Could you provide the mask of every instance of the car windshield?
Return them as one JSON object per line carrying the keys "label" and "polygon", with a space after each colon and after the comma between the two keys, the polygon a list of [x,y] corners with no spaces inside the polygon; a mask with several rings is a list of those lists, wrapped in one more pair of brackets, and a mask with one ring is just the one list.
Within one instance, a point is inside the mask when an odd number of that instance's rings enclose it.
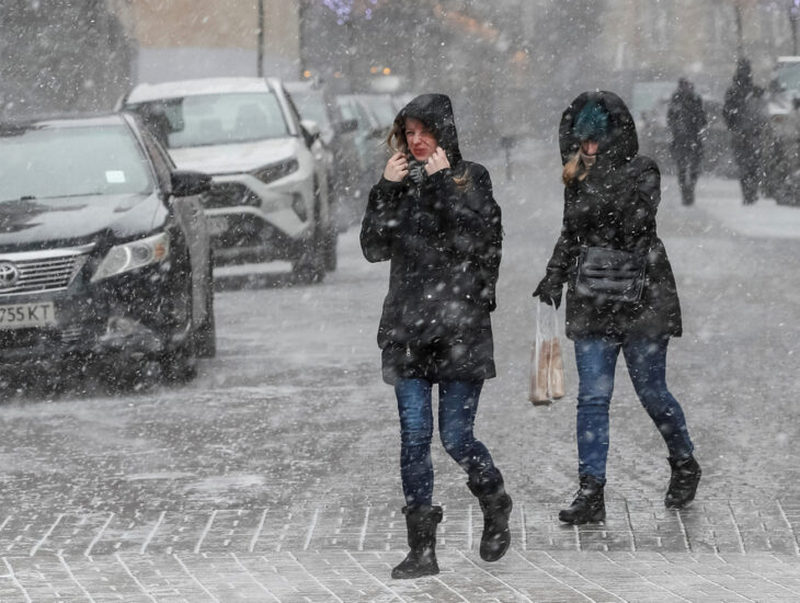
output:
{"label": "car windshield", "polygon": [[289,133],[279,101],[272,92],[234,93],[200,95],[154,101],[128,107],[140,114],[145,122],[168,148],[182,148],[257,141],[272,138],[286,137]]}
{"label": "car windshield", "polygon": [[299,112],[303,118],[315,121],[323,131],[330,127],[324,96],[319,92],[309,90],[307,91],[297,91],[290,93],[296,105]]}
{"label": "car windshield", "polygon": [[92,195],[147,193],[154,189],[150,169],[140,147],[124,124],[103,126],[75,126],[65,127],[51,126],[11,129],[0,129],[0,201]]}
{"label": "car windshield", "polygon": [[382,128],[383,127],[391,127],[394,122],[396,114],[389,98],[365,96],[364,99],[377,118]]}

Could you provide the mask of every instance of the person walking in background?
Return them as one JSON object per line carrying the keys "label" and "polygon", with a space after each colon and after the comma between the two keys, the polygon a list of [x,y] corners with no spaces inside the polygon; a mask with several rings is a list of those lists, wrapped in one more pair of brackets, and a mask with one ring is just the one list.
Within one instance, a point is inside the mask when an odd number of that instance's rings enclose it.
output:
{"label": "person walking in background", "polygon": [[434,478],[430,452],[433,431],[432,390],[438,384],[438,427],[445,450],[468,475],[468,489],[477,497],[485,519],[479,553],[485,561],[496,561],[504,555],[511,541],[508,523],[512,505],[501,475],[485,445],[473,437],[473,428],[483,381],[496,375],[490,314],[496,307],[495,290],[501,257],[502,240],[501,211],[493,196],[490,175],[482,165],[462,160],[450,98],[441,94],[424,94],[413,99],[398,113],[387,141],[394,153],[387,162],[382,178],[370,191],[360,236],[362,250],[368,262],[390,261],[390,280],[378,331],[378,345],[382,351],[383,380],[394,387],[399,411],[401,443],[400,466],[410,553],[392,572],[392,578],[411,578],[439,573],[435,554],[436,528],[442,519],[442,507],[432,505]]}
{"label": "person walking in background", "polygon": [[753,84],[750,61],[743,57],[738,60],[732,84],[726,92],[723,108],[723,117],[730,132],[733,153],[738,169],[744,204],[748,205],[757,202],[759,188],[763,179],[762,148],[762,135],[766,126],[763,89]]}
{"label": "person walking in background", "polygon": [[[609,410],[618,356],[621,350],[636,393],[667,445],[671,476],[665,499],[666,507],[681,508],[693,500],[701,475],[681,407],[667,389],[665,377],[668,339],[682,335],[681,311],[674,278],[664,245],[656,233],[656,213],[660,198],[660,172],[654,160],[638,155],[638,141],[632,116],[623,101],[613,92],[597,91],[580,94],[563,113],[558,134],[563,166],[564,206],[562,229],[546,269],[546,274],[533,293],[540,301],[559,307],[563,285],[567,283],[566,334],[574,343],[579,382],[577,406],[577,434],[579,489],[571,506],[559,512],[559,520],[573,525],[605,520],[604,490],[609,439]],[[615,301],[585,293],[576,286],[577,265],[585,247],[629,251],[644,263],[645,279],[638,301]]]}
{"label": "person walking in background", "polygon": [[707,121],[700,95],[695,92],[693,84],[687,78],[679,78],[677,90],[673,94],[670,101],[667,114],[667,122],[672,136],[671,145],[671,151],[672,157],[676,164],[678,179],[683,205],[693,205],[695,186],[700,174],[703,156],[702,137]]}

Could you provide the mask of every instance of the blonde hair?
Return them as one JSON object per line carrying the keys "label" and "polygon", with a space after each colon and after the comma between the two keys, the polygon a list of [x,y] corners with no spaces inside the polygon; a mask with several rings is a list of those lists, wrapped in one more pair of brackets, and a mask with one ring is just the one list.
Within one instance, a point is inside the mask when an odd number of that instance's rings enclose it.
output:
{"label": "blonde hair", "polygon": [[386,144],[393,153],[400,152],[405,153],[408,149],[407,141],[405,135],[405,126],[404,121],[397,120],[394,123],[386,139]]}
{"label": "blonde hair", "polygon": [[[392,153],[400,152],[407,153],[409,149],[405,133],[405,125],[404,120],[396,120],[393,125],[385,141]],[[458,188],[463,191],[469,187],[470,181],[468,170],[464,169],[462,174],[457,176],[453,176],[453,180]]]}
{"label": "blonde hair", "polygon": [[562,180],[565,185],[573,184],[575,180],[582,181],[587,177],[589,170],[582,160],[580,151],[576,151],[563,166],[562,175]]}

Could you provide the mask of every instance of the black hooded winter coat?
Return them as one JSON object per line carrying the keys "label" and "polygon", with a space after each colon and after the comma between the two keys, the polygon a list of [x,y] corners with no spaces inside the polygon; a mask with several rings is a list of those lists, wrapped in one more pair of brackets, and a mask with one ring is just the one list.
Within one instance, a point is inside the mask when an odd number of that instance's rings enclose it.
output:
{"label": "black hooded winter coat", "polygon": [[671,96],[667,114],[667,122],[672,136],[671,147],[672,154],[676,161],[683,157],[695,157],[699,160],[702,154],[702,131],[707,125],[707,120],[701,96],[694,89],[691,83],[681,77],[677,90]]}
{"label": "black hooded winter coat", "polygon": [[432,132],[446,153],[451,167],[423,177],[419,184],[409,176],[399,183],[382,178],[371,190],[362,224],[361,245],[365,258],[371,262],[390,261],[389,291],[384,301],[377,339],[382,352],[383,379],[393,385],[398,378],[422,378],[434,382],[449,380],[478,381],[495,376],[490,312],[496,307],[495,292],[501,255],[502,233],[500,208],[494,199],[489,175],[483,165],[462,160],[449,97],[439,94],[425,94],[417,97],[399,112],[394,123],[402,125],[407,117],[418,119]]}
{"label": "black hooded winter coat", "polygon": [[[596,162],[583,181],[577,179],[565,186],[562,230],[547,267],[547,274],[540,288],[553,297],[560,294],[563,284],[567,283],[566,334],[571,339],[602,336],[623,340],[630,336],[659,337],[680,336],[682,332],[681,311],[672,269],[663,244],[657,235],[656,214],[660,199],[660,172],[653,159],[638,155],[638,140],[633,120],[627,107],[617,95],[607,91],[585,92],[577,97],[563,113],[560,125],[559,139],[562,162],[566,163],[579,149],[580,141],[573,132],[575,118],[586,104],[593,101],[604,107],[608,114],[608,128],[605,136],[600,139]],[[646,279],[641,301],[634,303],[599,303],[593,298],[581,296],[575,292],[575,280],[578,257],[583,246],[598,246],[637,252],[646,258]]]}
{"label": "black hooded winter coat", "polygon": [[732,84],[726,91],[722,113],[725,122],[731,133],[732,148],[735,161],[739,167],[750,173],[756,172],[760,166],[761,144],[761,137],[766,127],[766,104],[764,100],[764,90],[753,83],[750,62],[743,58],[738,61]]}

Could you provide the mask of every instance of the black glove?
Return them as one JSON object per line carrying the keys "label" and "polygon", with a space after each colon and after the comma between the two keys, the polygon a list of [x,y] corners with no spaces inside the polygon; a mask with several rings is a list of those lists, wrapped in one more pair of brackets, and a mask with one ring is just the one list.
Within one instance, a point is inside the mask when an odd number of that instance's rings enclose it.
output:
{"label": "black glove", "polygon": [[540,282],[532,294],[533,297],[539,297],[540,301],[553,306],[557,309],[560,305],[561,301],[563,284],[555,285],[549,281],[549,277],[545,277]]}

